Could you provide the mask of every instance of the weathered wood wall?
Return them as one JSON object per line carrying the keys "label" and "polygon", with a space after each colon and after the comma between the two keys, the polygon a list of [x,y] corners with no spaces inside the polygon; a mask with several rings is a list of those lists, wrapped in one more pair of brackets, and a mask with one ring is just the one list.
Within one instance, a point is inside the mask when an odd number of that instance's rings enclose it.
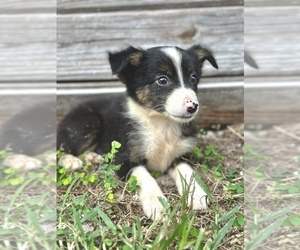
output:
{"label": "weathered wood wall", "polygon": [[243,75],[244,66],[243,65],[243,8],[234,6],[229,8],[196,8],[192,9],[160,10],[122,11],[117,13],[113,11],[104,13],[72,14],[58,16],[58,80],[102,80],[111,78],[111,72],[107,58],[107,52],[121,49],[129,45],[138,46],[145,48],[161,45],[175,45],[186,48],[194,44],[201,44],[211,49],[214,53],[219,65],[219,70],[215,71],[212,67],[205,65],[204,76],[229,75]]}
{"label": "weathered wood wall", "polygon": [[[209,117],[211,123],[235,122],[243,120],[244,98],[242,83],[245,75],[245,103],[247,122],[260,122],[262,117],[274,117],[273,102],[266,102],[274,92],[283,90],[275,88],[273,93],[270,88],[246,90],[248,85],[282,83],[298,85],[299,81],[300,57],[300,38],[299,34],[300,20],[300,8],[294,1],[246,0],[244,9],[242,0],[190,0],[186,1],[172,0],[115,1],[111,0],[96,1],[92,0],[57,0],[57,6],[54,0],[39,1],[31,0],[24,2],[20,0],[14,0],[1,3],[0,24],[0,83],[0,94],[5,90],[15,91],[37,89],[54,89],[53,81],[59,80],[58,93],[70,91],[76,82],[78,89],[87,89],[92,85],[98,88],[123,86],[111,74],[107,59],[107,52],[121,49],[129,45],[140,46],[144,48],[159,45],[175,45],[186,48],[198,42],[212,50],[220,67],[217,71],[208,64],[204,65],[202,84],[221,83],[223,87],[216,89],[205,88],[205,96],[200,96],[204,106],[209,107],[202,112],[203,117]],[[71,107],[83,99],[92,98],[92,95],[76,95],[69,104],[65,104],[68,97],[63,95],[58,97],[58,114],[63,115],[66,111],[66,107]],[[243,63],[244,46],[259,64],[259,69],[254,69]],[[265,107],[256,118],[258,103]],[[286,115],[289,109],[294,111],[290,114],[295,114],[296,110],[284,104]],[[238,83],[236,87],[226,88],[229,83]],[[1,108],[1,112],[9,112],[9,108]],[[230,100],[233,96],[236,101],[233,106]],[[294,94],[291,101],[297,103]],[[1,107],[8,106],[1,101]],[[262,97],[265,102],[258,102]],[[209,120],[203,118],[203,123]]]}
{"label": "weathered wood wall", "polygon": [[259,66],[258,71],[245,65],[245,85],[244,98],[245,120],[246,124],[253,123],[272,124],[283,123],[300,122],[300,17],[300,10],[299,1],[287,0],[289,1],[254,0],[245,2],[245,47],[252,55]]}
{"label": "weathered wood wall", "polygon": [[[74,89],[74,81],[81,88],[89,89],[93,85],[99,87],[123,87],[111,73],[110,67],[107,58],[108,51],[116,51],[125,48],[130,45],[145,48],[163,45],[172,45],[187,48],[195,44],[199,44],[212,50],[220,69],[216,70],[207,63],[204,66],[202,84],[219,83],[217,84],[235,83],[239,87],[214,89],[206,88],[199,90],[199,98],[203,108],[197,121],[200,126],[205,126],[218,123],[225,124],[243,121],[243,81],[242,77],[244,73],[244,44],[243,1],[180,1],[176,0],[158,1],[96,1],[64,0],[58,2],[58,49],[57,54],[59,90],[66,91]],[[63,114],[71,107],[84,100],[91,98],[102,98],[91,93],[91,95],[59,96],[58,100],[59,108],[59,114]]]}

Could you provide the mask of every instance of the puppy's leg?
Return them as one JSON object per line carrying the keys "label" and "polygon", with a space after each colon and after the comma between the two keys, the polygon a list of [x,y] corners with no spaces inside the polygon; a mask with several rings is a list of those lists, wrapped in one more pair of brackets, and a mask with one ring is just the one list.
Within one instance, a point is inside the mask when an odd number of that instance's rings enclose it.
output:
{"label": "puppy's leg", "polygon": [[67,153],[77,156],[90,149],[97,144],[99,140],[101,132],[101,119],[98,113],[87,104],[78,107],[73,110],[68,114],[67,114],[58,127],[57,138],[57,149],[60,149]]}
{"label": "puppy's leg", "polygon": [[176,185],[179,193],[181,196],[183,193],[183,191],[189,187],[188,202],[189,205],[192,205],[193,210],[196,210],[207,209],[208,205],[208,202],[207,195],[203,190],[196,182],[193,177],[194,172],[192,168],[187,163],[181,162],[173,168],[169,169],[168,173],[175,182]]}
{"label": "puppy's leg", "polygon": [[134,168],[131,175],[136,177],[137,179],[138,184],[141,188],[139,192],[139,198],[142,204],[143,210],[147,217],[156,220],[160,218],[163,209],[163,205],[159,202],[158,196],[167,201],[166,197],[163,194],[155,179],[154,179],[144,166],[139,166]]}
{"label": "puppy's leg", "polygon": [[[62,166],[65,168],[73,170],[80,169],[83,165],[83,161],[75,157],[81,154],[87,150],[91,150],[97,143],[99,141],[101,129],[101,121],[99,115],[89,104],[85,104],[74,109],[69,113],[65,117],[59,125],[58,127],[57,142],[57,149],[62,150],[68,154],[62,156],[59,160],[58,165]],[[85,162],[100,163],[102,158],[102,157],[93,152],[85,156]]]}

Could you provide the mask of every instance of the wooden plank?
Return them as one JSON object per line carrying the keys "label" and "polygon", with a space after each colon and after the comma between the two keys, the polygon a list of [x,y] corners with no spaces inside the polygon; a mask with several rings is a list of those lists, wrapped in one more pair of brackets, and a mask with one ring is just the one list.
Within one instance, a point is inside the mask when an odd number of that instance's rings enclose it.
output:
{"label": "wooden plank", "polygon": [[91,80],[112,79],[110,68],[107,59],[107,51],[116,51],[129,45],[138,46],[145,48],[161,45],[174,45],[186,48],[198,43],[210,48],[214,53],[219,65],[218,71],[206,63],[203,70],[204,76],[227,75],[243,75],[243,52],[244,48],[243,43],[243,7],[229,7],[227,8],[206,8],[171,10],[140,11],[136,12],[126,11],[117,13],[113,12],[109,13],[75,14],[65,15],[58,16],[58,49],[57,53],[58,65],[58,80]]}
{"label": "wooden plank", "polygon": [[245,47],[251,54],[259,66],[258,70],[245,66],[245,76],[290,76],[294,75],[299,76],[300,60],[300,38],[299,34],[300,28],[300,6],[294,6],[292,7],[279,7],[257,8],[245,8]]}
{"label": "wooden plank", "polygon": [[11,0],[7,1],[2,1],[1,4],[1,13],[10,14],[20,13],[18,14],[25,13],[56,13],[56,1],[54,0],[45,0],[41,1],[37,0],[28,0],[24,1],[20,0]]}
{"label": "wooden plank", "polygon": [[12,15],[0,15],[0,35],[1,39],[0,44],[0,81],[4,82],[11,81],[17,81],[48,80],[46,81],[56,80],[56,14],[16,14]]}
{"label": "wooden plank", "polygon": [[[65,90],[67,91],[76,89],[80,91],[82,89],[95,89],[100,88],[98,89],[105,88],[107,89],[112,88],[120,88],[125,87],[123,83],[122,83],[118,80],[114,80],[112,81],[77,81],[59,82],[57,86],[57,90]],[[239,85],[239,86],[243,85],[244,77],[242,76],[236,76],[232,77],[202,77],[198,86],[201,88],[205,85],[205,88],[211,88],[215,85],[222,86],[235,85],[233,86]],[[40,83],[39,82],[35,87],[41,87]],[[15,87],[16,88],[21,85],[16,84]],[[44,82],[42,86],[47,86]],[[48,87],[52,87],[51,83]],[[34,88],[33,84],[30,85]],[[1,89],[1,85],[0,83],[0,87]]]}
{"label": "wooden plank", "polygon": [[[238,87],[236,87],[200,88],[198,92],[198,97],[200,104],[200,113],[197,117],[196,124],[200,127],[206,128],[212,125],[217,124],[225,125],[234,123],[243,122],[244,116],[244,89],[242,85]],[[99,94],[82,94],[78,93],[75,95],[58,95],[57,100],[57,113],[59,121],[72,107],[74,107],[80,103],[89,100],[103,98],[107,98],[107,96],[113,97],[120,94],[107,93]],[[83,92],[81,88],[83,84],[73,83],[75,84],[66,84],[59,86],[59,89],[74,89],[79,88]],[[222,79],[223,83],[233,81],[230,83],[240,82],[240,78],[235,79],[231,78],[227,79]],[[120,83],[116,83],[115,87],[117,88],[122,86]],[[96,85],[88,85],[87,88],[94,88]],[[110,82],[105,85],[111,84]],[[201,84],[205,86],[205,83]]]}
{"label": "wooden plank", "polygon": [[57,5],[58,9],[58,13],[80,13],[95,12],[118,11],[130,11],[143,10],[166,9],[189,8],[211,7],[224,6],[228,6],[243,5],[244,1],[242,0],[190,0],[186,1],[178,0],[145,0],[141,1],[137,0],[123,0],[119,1],[113,0],[104,0],[100,1],[90,0],[60,0]]}
{"label": "wooden plank", "polygon": [[268,78],[252,78],[246,77],[245,80],[244,101],[245,115],[245,124],[266,124],[270,125],[288,123],[300,123],[300,83],[299,79],[288,77]]}
{"label": "wooden plank", "polygon": [[299,6],[299,1],[295,0],[284,0],[286,1],[278,0],[248,0],[244,2],[245,7],[262,7],[279,6]]}
{"label": "wooden plank", "polygon": [[[49,108],[49,109],[54,108],[55,110],[56,104],[56,97],[54,94],[40,95],[32,95],[26,94],[28,95],[9,95],[5,96],[1,95],[0,98],[0,131],[1,129],[1,125],[3,124],[18,114],[24,112],[24,110],[35,107],[40,107],[43,103],[47,103]],[[46,109],[45,112],[49,112]],[[38,121],[38,116],[37,119]]]}

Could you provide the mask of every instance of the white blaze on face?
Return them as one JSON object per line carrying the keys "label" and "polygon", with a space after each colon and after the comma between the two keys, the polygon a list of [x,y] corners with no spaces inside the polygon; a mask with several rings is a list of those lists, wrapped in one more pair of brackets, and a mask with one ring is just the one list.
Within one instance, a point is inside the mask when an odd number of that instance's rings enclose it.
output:
{"label": "white blaze on face", "polygon": [[166,102],[166,112],[176,121],[185,123],[193,120],[198,111],[198,109],[193,114],[187,111],[192,102],[198,104],[196,93],[191,89],[185,87],[182,68],[182,54],[174,47],[166,47],[161,50],[171,59],[174,66],[175,67],[179,82],[181,87],[175,89],[167,99]]}
{"label": "white blaze on face", "polygon": [[172,61],[174,66],[176,70],[177,75],[181,86],[184,87],[184,83],[182,69],[181,65],[182,63],[182,56],[180,52],[174,47],[164,47],[166,48],[162,48],[162,50],[165,54],[169,56]]}

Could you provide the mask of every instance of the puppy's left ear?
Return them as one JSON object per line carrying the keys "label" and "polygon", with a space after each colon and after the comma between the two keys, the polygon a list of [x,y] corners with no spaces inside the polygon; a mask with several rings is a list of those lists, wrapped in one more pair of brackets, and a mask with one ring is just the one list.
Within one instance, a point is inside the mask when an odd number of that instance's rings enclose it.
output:
{"label": "puppy's left ear", "polygon": [[109,60],[112,71],[113,74],[117,74],[121,73],[123,69],[127,66],[129,66],[138,67],[140,63],[141,58],[143,54],[142,50],[141,50],[131,46],[126,49],[119,52],[113,53],[109,53]]}
{"label": "puppy's left ear", "polygon": [[188,49],[188,51],[189,51],[196,54],[200,61],[203,62],[206,60],[208,60],[211,64],[211,65],[217,69],[218,69],[218,66],[215,59],[210,51],[204,48],[203,48],[199,45],[195,45]]}

